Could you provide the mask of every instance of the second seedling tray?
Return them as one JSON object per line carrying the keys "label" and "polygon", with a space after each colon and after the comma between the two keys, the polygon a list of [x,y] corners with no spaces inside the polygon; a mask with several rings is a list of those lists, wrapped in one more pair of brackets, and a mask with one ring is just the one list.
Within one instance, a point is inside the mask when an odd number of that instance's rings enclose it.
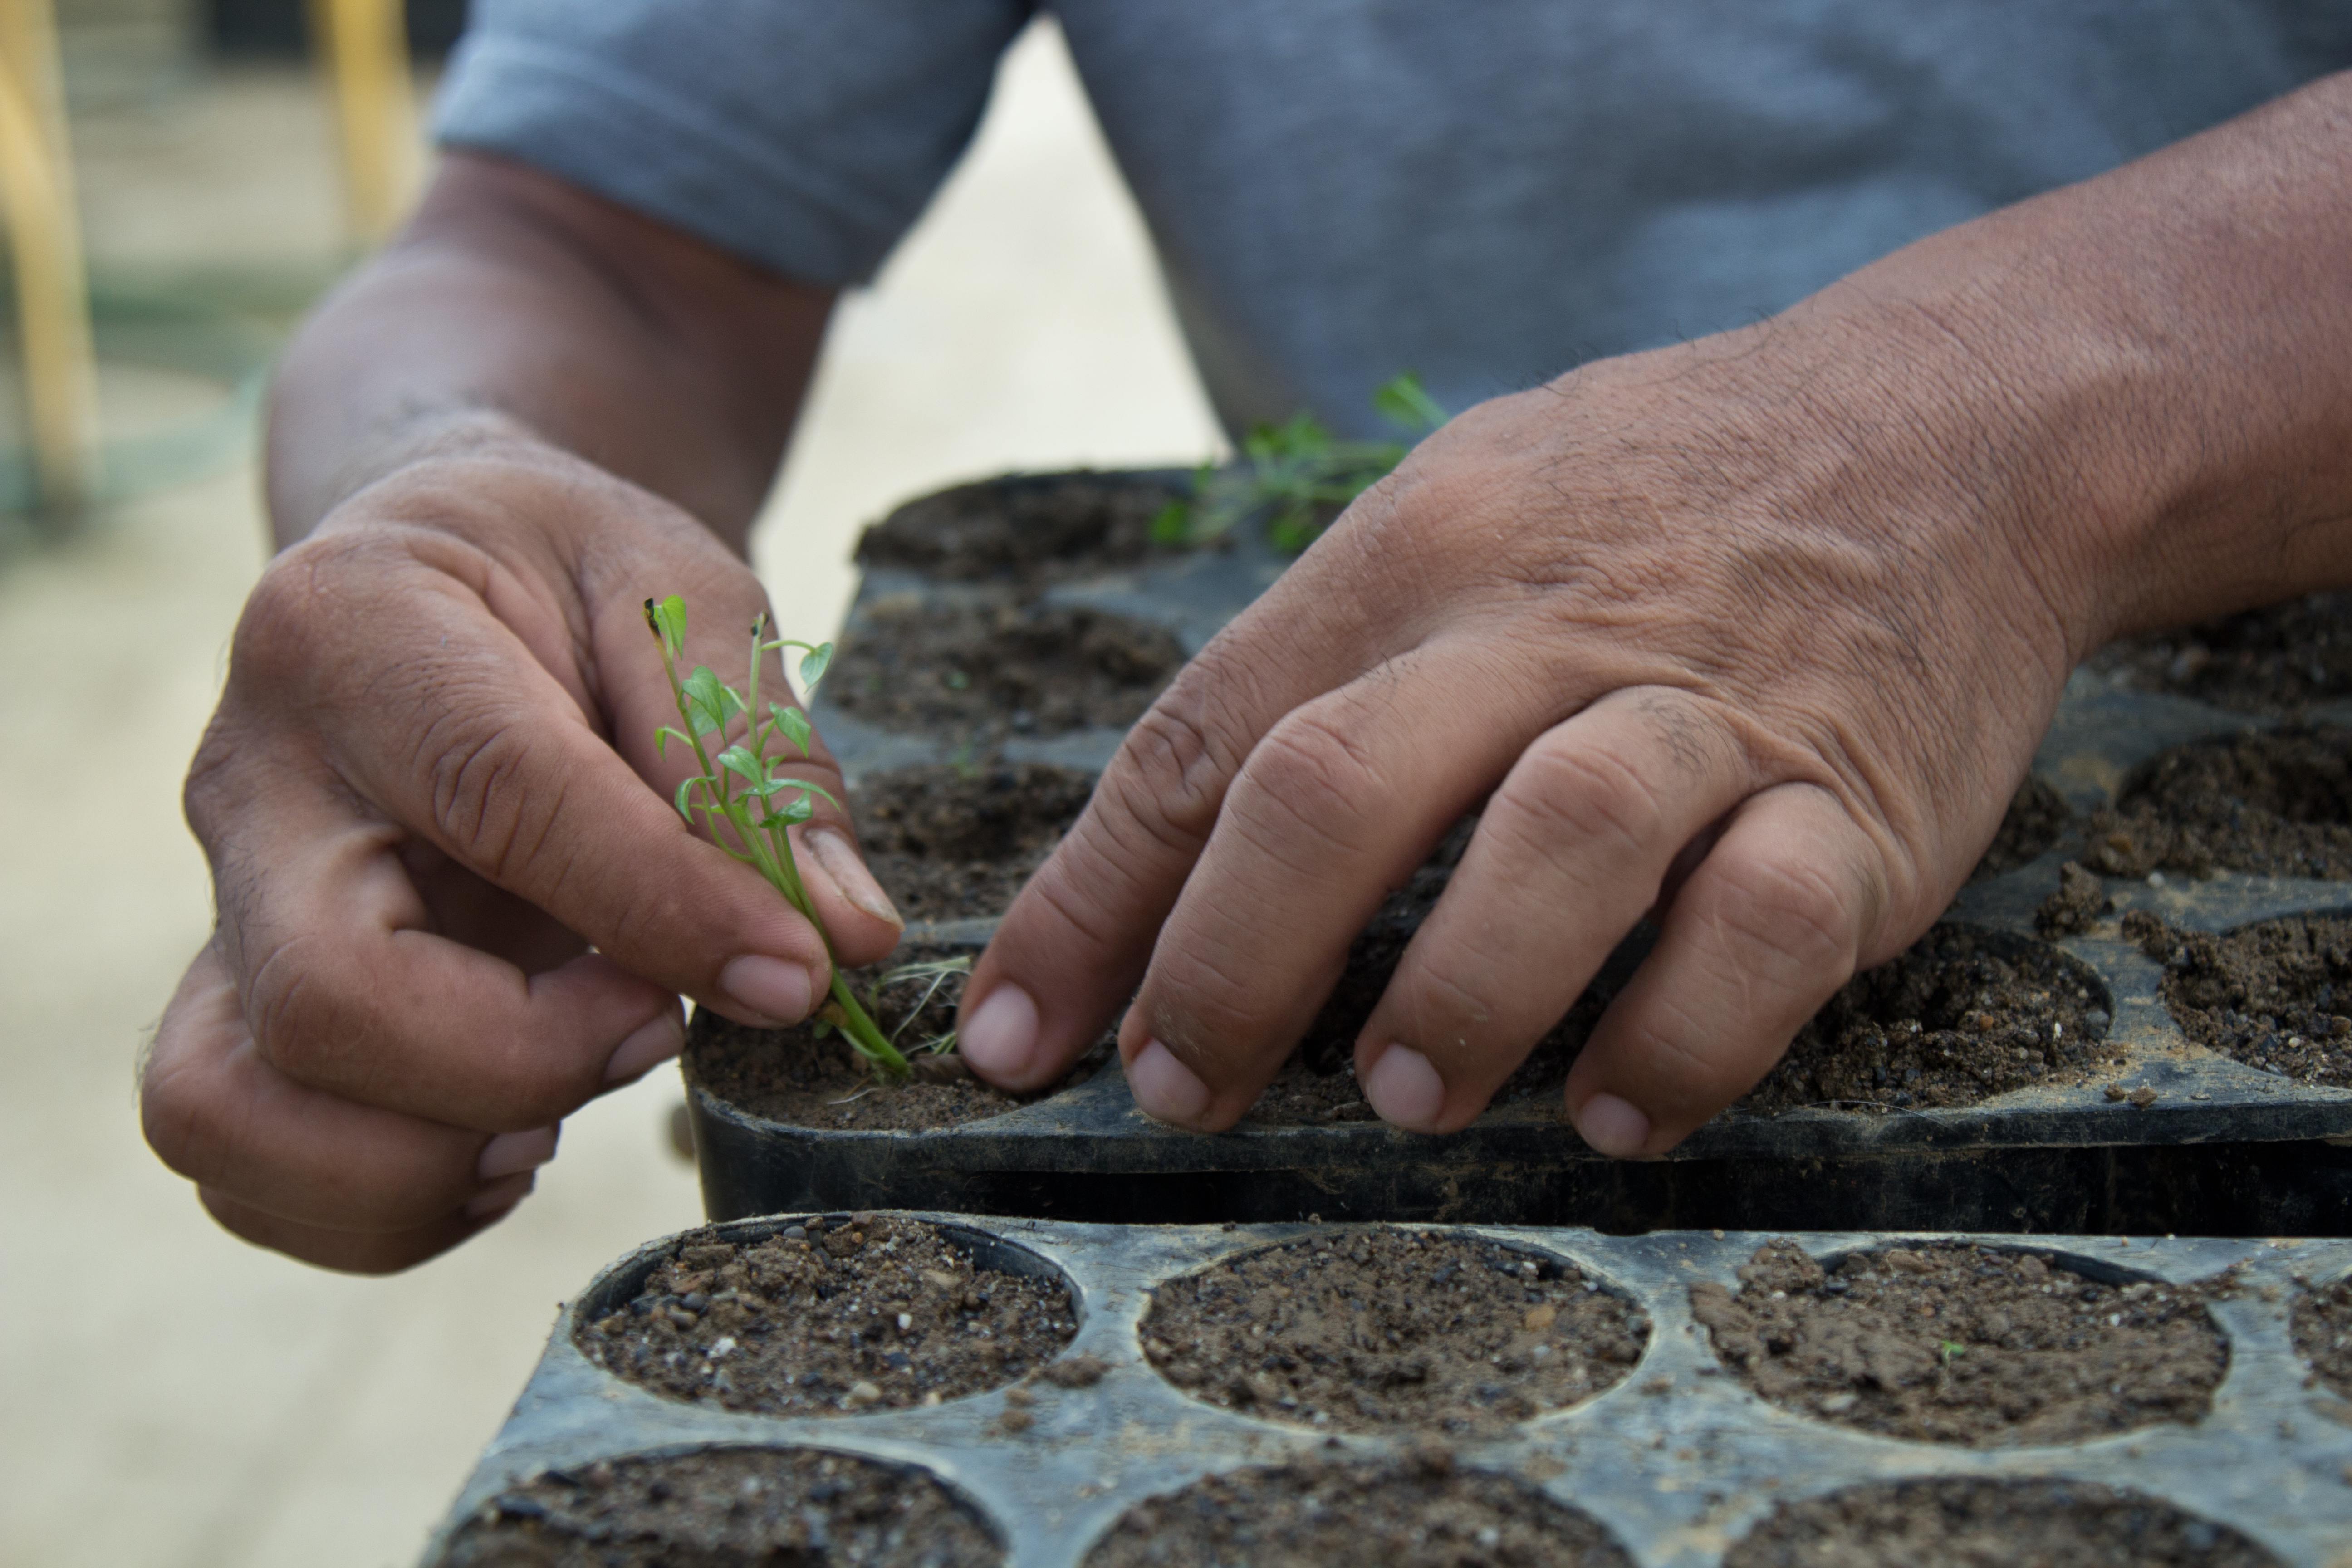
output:
{"label": "second seedling tray", "polygon": [[[1997,1448],[1891,1439],[1768,1403],[1722,1367],[1693,1314],[1693,1285],[1734,1288],[1764,1236],[1689,1233],[1613,1238],[1587,1231],[1494,1228],[1469,1234],[1630,1300],[1649,1320],[1639,1360],[1604,1391],[1483,1439],[1446,1440],[1444,1464],[1528,1483],[1593,1520],[1641,1568],[1707,1568],[1775,1509],[1861,1486],[1948,1478],[2113,1488],[2191,1515],[2191,1531],[2235,1531],[2292,1568],[2340,1568],[2352,1533],[2352,1409],[2312,1384],[2288,1327],[2303,1281],[2327,1286],[2352,1269],[2352,1245],[2278,1241],[1968,1238],[1999,1251],[2031,1250],[2093,1282],[2234,1280],[2209,1301],[2227,1366],[2195,1424],[2158,1423],[2076,1442]],[[573,1485],[605,1462],[716,1448],[850,1454],[943,1483],[1017,1568],[1076,1565],[1130,1508],[1208,1476],[1304,1460],[1415,1461],[1429,1435],[1345,1435],[1218,1407],[1172,1385],[1147,1360],[1140,1321],[1161,1284],[1272,1247],[1325,1237],[1344,1247],[1349,1227],[1299,1226],[1148,1229],[1034,1222],[981,1222],[925,1215],[990,1268],[1057,1279],[1068,1287],[1076,1329],[1061,1359],[1092,1358],[1086,1375],[1064,1380],[1045,1366],[1031,1393],[1000,1388],[931,1406],[783,1419],[662,1397],[600,1369],[579,1348],[583,1325],[626,1310],[654,1269],[686,1245],[761,1240],[794,1222],[780,1215],[654,1242],[608,1269],[560,1317],[540,1367],[460,1493],[426,1561],[436,1564],[467,1522],[539,1516],[524,1487],[551,1472]],[[1801,1251],[1819,1261],[1904,1247],[1907,1238],[1878,1233],[1797,1237]],[[1382,1561],[1383,1542],[1367,1537],[1360,1561]]]}

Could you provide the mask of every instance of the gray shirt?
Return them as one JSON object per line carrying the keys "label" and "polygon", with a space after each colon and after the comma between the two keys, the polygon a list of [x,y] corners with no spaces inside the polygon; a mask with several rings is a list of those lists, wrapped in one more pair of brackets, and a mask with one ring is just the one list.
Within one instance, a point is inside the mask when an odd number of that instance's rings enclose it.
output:
{"label": "gray shirt", "polygon": [[[1308,407],[1346,433],[1390,435],[1367,405],[1375,385],[1410,367],[1449,408],[1538,383],[1583,362],[1755,321],[1909,240],[2153,151],[2352,62],[2352,4],[2255,0],[1061,0],[1053,6],[1108,142],[1150,226],[1178,313],[1220,415],[1233,430]],[[919,214],[971,137],[1002,51],[1030,16],[1023,0],[478,0],[437,110],[442,142],[521,158],[791,277],[832,285],[867,279]]]}

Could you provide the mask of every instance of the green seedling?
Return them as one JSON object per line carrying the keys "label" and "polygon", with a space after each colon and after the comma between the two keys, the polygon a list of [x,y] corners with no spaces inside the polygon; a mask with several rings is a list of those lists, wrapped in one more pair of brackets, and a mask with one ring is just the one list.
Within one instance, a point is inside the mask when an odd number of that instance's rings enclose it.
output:
{"label": "green seedling", "polygon": [[1962,1342],[1948,1340],[1944,1340],[1939,1342],[1939,1352],[1941,1364],[1947,1371],[1953,1360],[1966,1353],[1967,1346]]}
{"label": "green seedling", "polygon": [[[767,637],[768,617],[761,616],[751,626],[750,673],[743,691],[724,684],[707,665],[679,676],[688,615],[681,596],[645,602],[645,616],[656,638],[683,729],[665,725],[656,732],[657,750],[663,754],[673,738],[691,746],[701,772],[679,784],[673,804],[690,826],[699,817],[719,849],[754,867],[821,935],[833,970],[829,999],[817,1015],[819,1028],[838,1029],[886,1082],[904,1082],[911,1074],[908,1058],[879,1029],[843,979],[830,937],[799,871],[787,829],[814,816],[816,798],[841,805],[826,789],[781,771],[792,763],[808,760],[812,729],[803,711],[787,703],[761,701],[761,667],[765,652],[801,649],[799,673],[803,691],[812,694],[831,658],[832,646]],[[740,719],[749,722],[740,739],[728,743],[729,729]]]}
{"label": "green seedling", "polygon": [[[1296,552],[1313,542],[1328,521],[1365,489],[1393,470],[1410,448],[1407,443],[1337,440],[1310,415],[1302,411],[1280,426],[1260,425],[1244,439],[1244,464],[1223,469],[1205,463],[1195,473],[1192,495],[1171,502],[1153,521],[1153,541],[1167,546],[1200,546],[1223,536],[1252,516],[1265,515],[1268,538],[1278,549]],[[1376,411],[1419,439],[1451,417],[1427,393],[1415,374],[1406,371],[1377,389],[1371,402]]]}

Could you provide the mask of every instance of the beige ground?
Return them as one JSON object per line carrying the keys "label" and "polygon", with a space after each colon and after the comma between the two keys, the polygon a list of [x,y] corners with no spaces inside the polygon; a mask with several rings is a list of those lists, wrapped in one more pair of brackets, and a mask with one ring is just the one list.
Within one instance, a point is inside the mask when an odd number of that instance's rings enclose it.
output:
{"label": "beige ground", "polygon": [[[204,867],[176,817],[177,776],[212,700],[228,629],[261,557],[251,468],[243,464],[109,513],[68,545],[14,552],[0,567],[0,1213],[9,1305],[0,1339],[0,1563],[11,1568],[404,1564],[520,1385],[558,1300],[630,1244],[698,1217],[690,1173],[665,1150],[662,1126],[677,1089],[667,1074],[576,1116],[539,1193],[507,1224],[453,1257],[389,1282],[333,1278],[242,1247],[217,1231],[137,1138],[131,1087],[133,1053],[208,920]],[[789,626],[830,621],[848,588],[842,555],[853,528],[896,499],[949,479],[1017,466],[1194,459],[1215,439],[1161,305],[1142,243],[1050,34],[1024,42],[980,147],[879,288],[846,307],[760,562]],[[326,125],[306,81],[292,73],[194,74],[110,89],[77,120],[94,256],[121,275],[203,276],[232,291],[321,273],[337,251]],[[191,416],[188,384],[124,369],[109,376],[109,416],[121,427]]]}

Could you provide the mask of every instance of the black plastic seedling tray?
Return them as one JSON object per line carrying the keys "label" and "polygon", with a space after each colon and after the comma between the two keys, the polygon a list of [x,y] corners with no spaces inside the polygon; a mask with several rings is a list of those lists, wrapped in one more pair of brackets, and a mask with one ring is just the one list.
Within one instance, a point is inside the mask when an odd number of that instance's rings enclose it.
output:
{"label": "black plastic seedling tray", "polygon": [[[2203,880],[2108,881],[2114,907],[2086,931],[2054,943],[2097,975],[2116,1065],[2085,1083],[2034,1086],[1952,1110],[1831,1105],[1764,1116],[1726,1112],[1656,1163],[1609,1162],[1584,1147],[1549,1103],[1502,1107],[1449,1138],[1406,1134],[1370,1121],[1241,1126],[1216,1137],[1181,1132],[1142,1116],[1117,1069],[993,1118],[924,1131],[832,1130],[768,1121],[694,1087],[688,1100],[707,1208],[715,1219],[788,1210],[893,1206],[1154,1223],[1370,1218],[1589,1225],[1613,1231],[1684,1227],[2341,1235],[2352,1227],[2352,1090],[2300,1085],[2190,1044],[2157,995],[2162,969],[2120,936],[2120,917],[2144,908],[2183,928],[2218,931],[2288,914],[2352,911],[2352,883],[2223,874]],[[2033,912],[2084,847],[2084,824],[2136,763],[2175,744],[2268,722],[2168,696],[2119,690],[2085,672],[2072,684],[2034,765],[2074,812],[2066,834],[2030,865],[1966,889],[1946,920],[2022,943],[2037,942]],[[1228,546],[1035,586],[939,580],[902,568],[868,569],[847,623],[850,640],[868,629],[876,605],[1018,596],[1108,609],[1166,626],[1192,652],[1279,574],[1284,558],[1246,538]],[[955,761],[970,748],[950,737],[886,733],[829,709],[821,697],[815,716],[851,782],[911,763]],[[1118,745],[1118,731],[1005,740],[1004,756],[1098,770]],[[982,947],[993,923],[980,918],[911,928],[909,938]],[[1004,481],[1034,490],[1050,477]],[[2115,1088],[2153,1092],[2115,1100]],[[2321,707],[2312,719],[2352,717]]]}
{"label": "black plastic seedling tray", "polygon": [[[1517,1477],[1598,1521],[1643,1568],[1706,1568],[1778,1506],[1864,1484],[1937,1477],[2094,1483],[2158,1500],[2208,1523],[2237,1531],[2294,1568],[2340,1568],[2352,1538],[2352,1430],[2344,1404],[2312,1383],[2290,1337],[2289,1317],[2304,1281],[2325,1286],[2352,1271],[2352,1243],[2048,1237],[2031,1247],[2092,1281],[2199,1283],[2235,1268],[2236,1284],[2208,1309],[2227,1340],[2227,1366],[2204,1417],[2059,1445],[1981,1448],[1884,1438],[1768,1404],[1722,1369],[1691,1312],[1690,1286],[1710,1280],[1732,1289],[1764,1236],[1697,1232],[1616,1238],[1584,1230],[1493,1228],[1474,1233],[1538,1258],[1550,1258],[1640,1304],[1652,1325],[1640,1362],[1607,1391],[1486,1439],[1447,1443],[1454,1467]],[[463,1488],[425,1559],[435,1564],[465,1522],[525,1512],[511,1490],[551,1470],[576,1477],[597,1461],[728,1447],[807,1448],[863,1457],[935,1477],[987,1522],[1013,1568],[1074,1565],[1130,1506],[1213,1474],[1302,1459],[1409,1458],[1428,1436],[1327,1435],[1203,1404],[1161,1378],[1144,1356],[1139,1325],[1158,1283],[1269,1245],[1347,1232],[1313,1226],[1140,1228],[918,1215],[945,1227],[996,1268],[1059,1276],[1070,1290],[1078,1329],[1064,1357],[1093,1356],[1106,1368],[1089,1387],[985,1392],[933,1407],[780,1419],[665,1398],[601,1371],[574,1343],[579,1326],[622,1308],[683,1241],[757,1240],[793,1222],[779,1215],[651,1243],[605,1271],[559,1319],[539,1369]],[[1816,1259],[1901,1245],[1907,1238],[1875,1233],[1797,1237]],[[1983,1237],[1983,1246],[2015,1250],[2017,1237]]]}

